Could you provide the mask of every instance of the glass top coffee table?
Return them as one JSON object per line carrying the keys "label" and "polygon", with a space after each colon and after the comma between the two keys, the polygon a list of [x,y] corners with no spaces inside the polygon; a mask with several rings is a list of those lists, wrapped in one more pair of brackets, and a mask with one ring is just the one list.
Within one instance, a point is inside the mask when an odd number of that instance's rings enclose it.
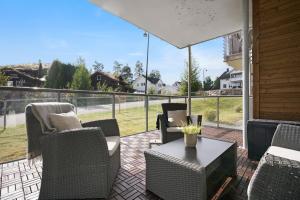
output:
{"label": "glass top coffee table", "polygon": [[198,137],[198,140],[196,148],[186,148],[184,142],[183,138],[158,146],[154,147],[150,150],[145,151],[146,167],[146,189],[164,199],[208,199],[213,196],[228,177],[234,178],[236,175],[237,142],[230,142],[202,137]]}

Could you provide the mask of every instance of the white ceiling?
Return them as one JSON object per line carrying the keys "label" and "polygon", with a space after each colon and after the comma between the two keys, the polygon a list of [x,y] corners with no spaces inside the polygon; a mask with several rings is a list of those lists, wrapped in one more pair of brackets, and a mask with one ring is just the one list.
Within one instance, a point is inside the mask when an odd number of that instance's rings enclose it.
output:
{"label": "white ceiling", "polygon": [[[241,30],[243,25],[242,8],[242,0],[90,0],[94,3],[106,11],[111,13],[162,39],[163,40],[179,48],[182,48],[209,40],[218,37]],[[250,6],[250,12],[252,9],[250,4]],[[250,25],[252,21],[250,17]],[[251,11],[250,16],[252,16]]]}

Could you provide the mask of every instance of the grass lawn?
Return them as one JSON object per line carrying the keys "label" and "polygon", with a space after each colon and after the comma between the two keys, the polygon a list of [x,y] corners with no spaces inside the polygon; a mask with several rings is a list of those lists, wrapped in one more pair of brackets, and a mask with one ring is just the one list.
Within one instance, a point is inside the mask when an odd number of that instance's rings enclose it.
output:
{"label": "grass lawn", "polygon": [[[0,132],[0,163],[3,162],[20,158],[24,158],[26,155],[27,142],[26,129],[25,125],[18,125],[15,127],[9,127],[4,131]],[[116,105],[116,116],[120,128],[121,136],[125,136],[145,131],[145,110],[143,106],[130,108],[122,107],[119,109]],[[237,112],[236,109],[242,106],[242,98],[220,98],[220,123],[229,124],[234,124],[242,119],[242,112]],[[213,98],[209,98],[205,99],[192,99],[192,114],[200,114],[204,115],[204,121],[209,121],[206,116],[211,112],[216,112],[216,105],[217,101]],[[160,104],[151,104],[150,100],[149,109],[149,130],[154,130],[156,126],[156,117],[157,113],[162,113]],[[89,121],[101,119],[107,119],[112,117],[111,112],[80,114],[79,117],[82,121]]]}

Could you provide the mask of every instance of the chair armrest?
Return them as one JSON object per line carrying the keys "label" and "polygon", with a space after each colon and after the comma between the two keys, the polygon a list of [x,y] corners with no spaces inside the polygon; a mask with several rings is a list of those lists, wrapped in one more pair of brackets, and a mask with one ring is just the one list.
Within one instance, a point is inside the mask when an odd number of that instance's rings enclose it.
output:
{"label": "chair armrest", "polygon": [[104,120],[100,120],[87,122],[82,124],[83,127],[97,127],[101,128],[102,131],[105,136],[105,137],[112,136],[120,136],[120,133],[118,124],[116,119],[106,119]]}
{"label": "chair armrest", "polygon": [[198,125],[201,126],[202,122],[202,115],[190,115],[192,116],[187,116],[188,120],[188,123],[190,123],[194,125]]}
{"label": "chair armrest", "polygon": [[43,162],[43,166],[47,166],[48,170],[53,170],[53,173],[57,173],[57,175],[63,175],[64,172],[69,170],[73,168],[84,168],[99,165],[103,166],[109,164],[109,156],[107,144],[106,140],[100,128],[82,128],[80,129],[75,129],[46,135],[41,137],[41,141]]}
{"label": "chair armrest", "polygon": [[273,146],[277,146],[281,147],[295,150],[300,151],[300,126],[291,125],[285,124],[279,124],[274,134],[271,145]]}

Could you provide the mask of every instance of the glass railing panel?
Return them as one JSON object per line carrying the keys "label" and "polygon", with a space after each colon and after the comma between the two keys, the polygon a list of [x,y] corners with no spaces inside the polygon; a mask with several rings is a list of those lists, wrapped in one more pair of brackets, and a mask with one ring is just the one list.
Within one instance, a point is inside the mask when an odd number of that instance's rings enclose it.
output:
{"label": "glass railing panel", "polygon": [[216,105],[217,101],[216,98],[209,98],[197,97],[193,97],[192,100],[192,114],[195,115],[202,115],[202,119],[203,125],[205,125],[216,126],[217,118],[217,114]]}
{"label": "glass railing panel", "polygon": [[57,101],[57,94],[49,92],[31,92],[13,91],[15,92],[7,91],[1,91],[0,96],[0,163],[20,159],[26,157],[27,141],[26,127],[25,122],[25,108],[28,104],[36,102],[42,102],[51,101],[49,102]]}
{"label": "glass railing panel", "polygon": [[134,134],[144,132],[146,127],[145,126],[146,122],[145,111],[145,104],[144,97],[142,96],[120,95],[116,95],[115,115],[119,125],[120,131],[121,136],[125,136]]}
{"label": "glass railing panel", "polygon": [[61,99],[67,101],[75,105],[75,110],[79,118],[84,122],[99,120],[104,119],[111,119],[112,117],[112,104],[113,102],[112,95],[92,94],[75,94],[71,97],[66,99]]}
{"label": "glass railing panel", "polygon": [[156,128],[156,124],[157,116],[158,114],[162,114],[162,108],[161,104],[163,103],[167,103],[169,102],[169,98],[167,97],[158,97],[150,96],[149,99],[149,107],[148,116],[149,116],[148,123],[148,130],[155,130]]}
{"label": "glass railing panel", "polygon": [[187,103],[187,98],[179,97],[172,97],[171,100],[172,103]]}
{"label": "glass railing panel", "polygon": [[231,128],[242,129],[243,117],[243,112],[242,97],[220,97],[219,100],[220,104],[219,105],[219,113],[220,127],[226,127]]}

